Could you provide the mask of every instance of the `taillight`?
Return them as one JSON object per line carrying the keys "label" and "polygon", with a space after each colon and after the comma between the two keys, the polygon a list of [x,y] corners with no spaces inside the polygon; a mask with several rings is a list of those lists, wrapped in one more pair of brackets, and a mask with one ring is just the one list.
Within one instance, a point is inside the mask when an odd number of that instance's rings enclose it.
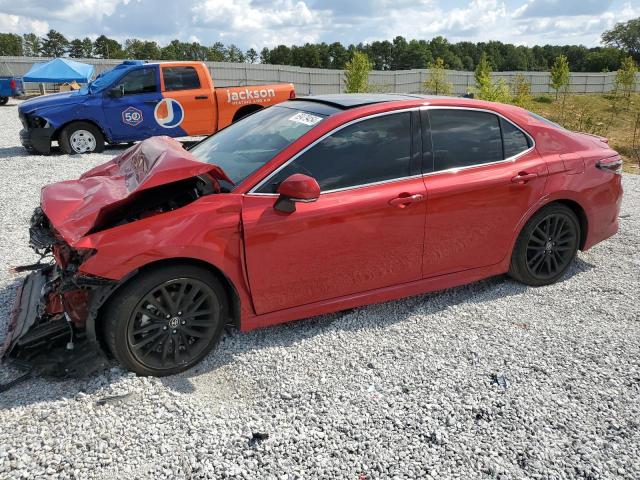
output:
{"label": "taillight", "polygon": [[289,99],[295,99],[296,97],[295,89],[290,92]]}
{"label": "taillight", "polygon": [[16,79],[11,79],[9,85],[10,85],[10,89],[16,89],[17,84],[15,80]]}
{"label": "taillight", "polygon": [[599,169],[608,171],[617,174],[622,174],[622,170],[623,162],[620,157],[614,157],[610,158],[601,160],[596,163],[596,167]]}

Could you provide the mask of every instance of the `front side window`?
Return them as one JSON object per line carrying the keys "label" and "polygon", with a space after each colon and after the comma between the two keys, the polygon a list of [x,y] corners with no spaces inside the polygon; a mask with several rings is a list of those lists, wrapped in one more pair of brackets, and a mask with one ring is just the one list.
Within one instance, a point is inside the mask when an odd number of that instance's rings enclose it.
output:
{"label": "front side window", "polygon": [[145,93],[157,92],[157,87],[156,70],[152,68],[144,68],[142,69],[138,69],[131,72],[124,76],[120,81],[118,85],[124,87],[124,95],[131,95]]}
{"label": "front side window", "polygon": [[275,193],[279,184],[293,173],[303,173],[316,179],[322,191],[327,191],[352,187],[393,179],[411,176],[411,117],[409,112],[393,114],[385,115],[357,122],[342,129],[324,139],[299,156],[268,180],[258,191],[262,193]]}
{"label": "front side window", "polygon": [[162,70],[164,81],[164,87],[165,91],[189,90],[194,89],[200,89],[200,82],[197,71],[194,67],[186,66],[184,67],[163,67]]}
{"label": "front side window", "polygon": [[203,162],[214,164],[222,168],[227,175],[236,185],[264,165],[278,153],[317,125],[326,117],[321,114],[277,105],[257,112],[227,127],[193,147],[190,152]]}
{"label": "front side window", "polygon": [[498,116],[494,114],[480,111],[448,109],[434,109],[429,111],[432,145],[434,156],[434,170],[437,171],[483,164],[499,161],[503,159],[502,141]]}

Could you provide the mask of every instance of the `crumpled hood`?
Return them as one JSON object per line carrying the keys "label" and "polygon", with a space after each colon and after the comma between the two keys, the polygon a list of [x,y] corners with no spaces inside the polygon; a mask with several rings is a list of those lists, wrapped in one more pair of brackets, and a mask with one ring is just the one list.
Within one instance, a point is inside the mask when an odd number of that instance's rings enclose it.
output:
{"label": "crumpled hood", "polygon": [[52,107],[73,105],[82,102],[86,95],[78,91],[73,91],[71,92],[64,92],[51,94],[40,96],[24,101],[19,107],[20,112],[31,113],[35,111]]}
{"label": "crumpled hood", "polygon": [[73,244],[89,232],[103,217],[116,209],[120,209],[132,204],[140,192],[163,185],[205,174],[209,174],[214,178],[232,183],[220,167],[202,162],[184,149],[181,143],[169,137],[153,137],[135,145],[113,159],[83,174],[79,179],[56,183],[43,187],[41,194],[41,207],[56,230],[68,243]]}

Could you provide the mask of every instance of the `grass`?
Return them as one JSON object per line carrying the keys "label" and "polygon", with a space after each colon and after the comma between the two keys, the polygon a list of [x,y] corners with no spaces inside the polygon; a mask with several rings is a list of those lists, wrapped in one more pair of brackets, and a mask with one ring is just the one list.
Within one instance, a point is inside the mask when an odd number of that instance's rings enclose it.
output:
{"label": "grass", "polygon": [[612,148],[620,153],[624,161],[624,171],[631,173],[640,173],[640,93],[634,93],[629,98],[607,94],[593,94],[567,95],[563,112],[562,103],[562,95],[556,100],[554,95],[546,95],[534,97],[529,105],[528,109],[549,119],[570,130],[590,133],[607,137]]}

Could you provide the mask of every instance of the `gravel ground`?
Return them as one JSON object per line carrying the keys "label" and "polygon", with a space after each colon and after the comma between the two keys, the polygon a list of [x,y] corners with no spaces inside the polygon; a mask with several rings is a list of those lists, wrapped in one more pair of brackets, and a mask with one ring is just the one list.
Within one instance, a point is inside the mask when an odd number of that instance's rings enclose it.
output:
{"label": "gravel ground", "polygon": [[[562,282],[533,290],[506,278],[494,278],[471,285],[244,334],[231,331],[203,364],[186,374],[163,379],[134,377],[115,366],[88,379],[59,381],[38,377],[0,395],[0,478],[150,478],[381,479],[434,478],[489,479],[640,478],[640,252],[640,177],[627,175],[620,234],[581,255]],[[29,156],[18,146],[16,105],[0,108],[0,330],[4,329],[19,277],[6,272],[8,266],[36,260],[27,246],[27,223],[42,184],[73,177],[116,154],[117,150],[89,156]]]}

